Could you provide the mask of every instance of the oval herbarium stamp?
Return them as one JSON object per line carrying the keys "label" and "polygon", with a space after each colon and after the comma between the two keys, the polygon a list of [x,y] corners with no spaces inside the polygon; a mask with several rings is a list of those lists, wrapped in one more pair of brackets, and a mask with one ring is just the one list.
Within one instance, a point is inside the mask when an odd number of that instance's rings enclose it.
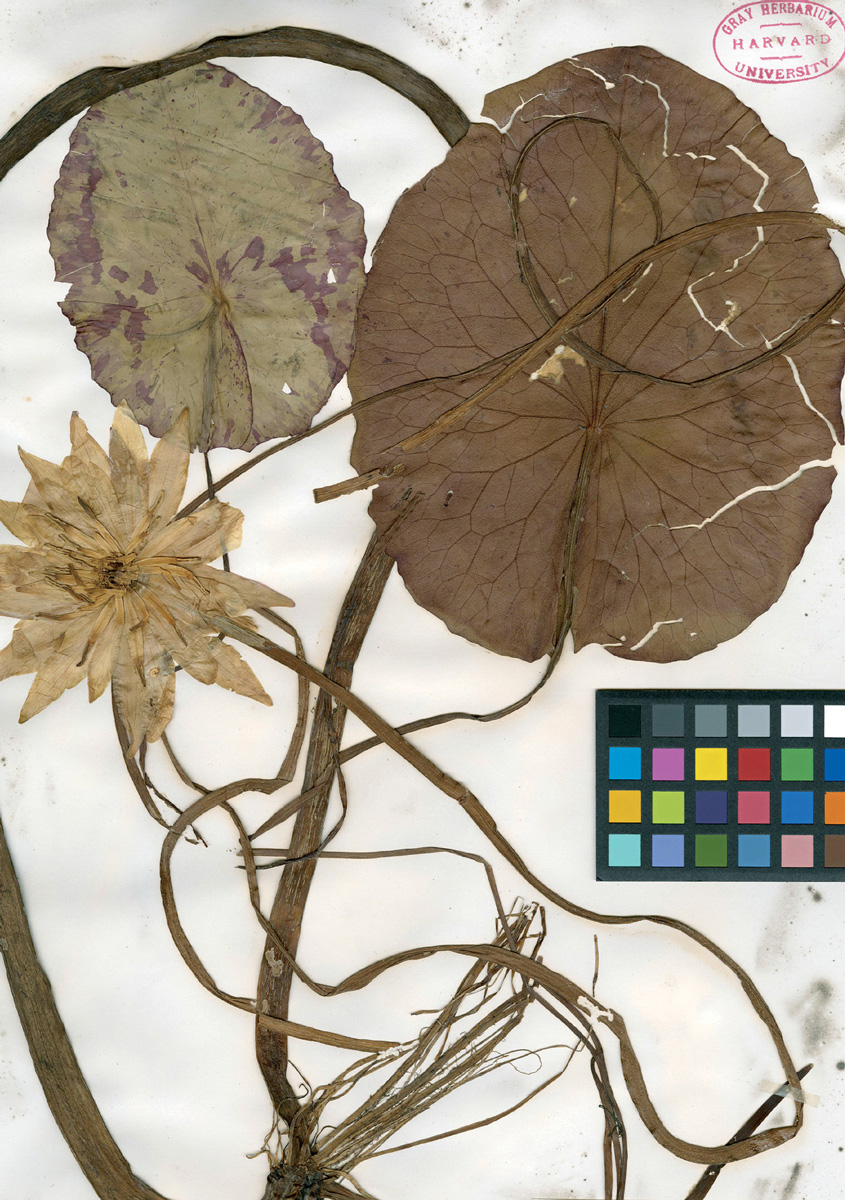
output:
{"label": "oval herbarium stamp", "polygon": [[812,80],[832,71],[845,57],[845,24],[837,12],[827,5],[789,0],[755,0],[736,8],[720,21],[713,38],[714,53],[722,67],[734,76],[758,83],[779,84]]}

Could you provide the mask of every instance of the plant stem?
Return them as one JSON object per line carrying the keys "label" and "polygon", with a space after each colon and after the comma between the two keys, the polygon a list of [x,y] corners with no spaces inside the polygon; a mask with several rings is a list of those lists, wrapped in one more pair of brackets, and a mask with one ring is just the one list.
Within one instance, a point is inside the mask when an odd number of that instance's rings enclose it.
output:
{"label": "plant stem", "polygon": [[[310,59],[366,73],[402,95],[423,111],[451,146],[469,130],[469,120],[457,104],[431,80],[384,52],[337,34],[286,26],[237,36],[222,36],[166,58],[123,68],[97,67],[69,80],[38,102],[0,138],[0,179],[67,120],[109,96],[213,58],[279,56]],[[136,1179],[107,1130],[83,1077],[55,1005],[50,984],[36,957],[14,868],[0,827],[0,940],[10,985],[37,1071],[53,1115],[100,1200],[165,1200],[159,1194]],[[374,535],[351,586],[335,634],[325,670],[335,679],[348,683],[363,639],[393,564]],[[295,951],[315,861],[289,864],[283,875],[272,917]],[[307,776],[313,783],[333,763],[332,754],[344,722],[345,711],[320,692],[309,751]],[[299,1105],[286,1080],[287,1038],[258,1031],[259,1059],[275,1103],[286,1104],[293,1115]],[[306,853],[319,843],[330,787],[329,783],[297,818],[292,848],[301,845]],[[291,977],[269,979],[264,965],[259,983],[259,999],[266,999],[271,1016],[276,1006],[286,1014]],[[133,779],[144,802],[154,807],[139,769]],[[330,1190],[337,1195],[353,1195],[335,1182]]]}
{"label": "plant stem", "polygon": [[[739,982],[756,1013],[766,1026],[774,1043],[790,1087],[798,1088],[796,1069],[774,1015],[748,972],[712,939],[684,921],[654,913],[620,914],[600,913],[571,902],[536,876],[500,831],[494,819],[481,802],[470,790],[438,767],[418,749],[409,743],[363,701],[313,667],[259,635],[244,629],[228,618],[212,617],[212,622],[220,631],[257,649],[315,682],[363,720],[369,728],[444,793],[459,802],[463,810],[506,860],[534,890],[571,915],[606,925],[624,925],[647,922],[667,927],[682,933],[711,953],[730,970]],[[800,1126],[802,1106],[798,1104],[796,1131]]]}
{"label": "plant stem", "polygon": [[[363,556],[343,603],[325,666],[325,674],[348,689],[353,669],[394,562],[382,549],[378,537],[374,533]],[[319,692],[306,762],[302,791],[311,790],[320,779],[326,779],[296,817],[289,849],[292,858],[312,852],[320,843],[334,775],[335,753],[345,724],[346,708],[335,704],[326,691]],[[296,954],[304,909],[316,867],[316,858],[287,865],[283,871],[269,919],[274,930],[292,955]],[[256,1045],[259,1064],[275,1107],[285,1121],[291,1122],[300,1104],[287,1079],[287,1036],[257,1025]],[[258,983],[257,1010],[278,1019],[287,1019],[292,975],[288,967],[276,975],[263,957]],[[270,951],[274,944],[268,939],[266,947]]]}
{"label": "plant stem", "polygon": [[53,1117],[96,1195],[102,1200],[165,1200],[160,1194],[135,1176],[104,1122],[86,1082],[57,1008],[50,983],[37,957],[13,863],[0,820],[0,943],[10,988],[27,1041],[34,1066]]}
{"label": "plant stem", "polygon": [[[784,1096],[775,1092],[766,1100],[739,1129],[735,1135],[731,1138],[728,1144],[734,1144],[742,1140],[757,1129],[779,1105]],[[694,1187],[687,1195],[686,1200],[703,1200],[709,1193],[723,1168],[723,1164],[710,1164],[707,1168]],[[802,1081],[812,1068],[813,1064],[808,1064],[797,1072],[798,1079]]]}
{"label": "plant stem", "polygon": [[213,58],[277,56],[304,58],[363,72],[378,80],[407,98],[427,115],[444,138],[453,146],[468,131],[470,121],[456,103],[433,82],[397,59],[377,49],[333,33],[285,25],[256,33],[218,37],[165,58],[127,67],[96,67],[64,83],[33,106],[0,140],[0,179],[43,140],[67,121],[87,108],[119,92],[174,73]]}

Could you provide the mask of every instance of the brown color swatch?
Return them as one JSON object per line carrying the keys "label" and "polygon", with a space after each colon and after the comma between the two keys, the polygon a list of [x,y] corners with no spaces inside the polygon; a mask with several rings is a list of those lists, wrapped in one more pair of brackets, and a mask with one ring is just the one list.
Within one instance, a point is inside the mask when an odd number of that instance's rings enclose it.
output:
{"label": "brown color swatch", "polygon": [[829,834],[825,836],[825,867],[845,868],[845,835],[831,835]]}

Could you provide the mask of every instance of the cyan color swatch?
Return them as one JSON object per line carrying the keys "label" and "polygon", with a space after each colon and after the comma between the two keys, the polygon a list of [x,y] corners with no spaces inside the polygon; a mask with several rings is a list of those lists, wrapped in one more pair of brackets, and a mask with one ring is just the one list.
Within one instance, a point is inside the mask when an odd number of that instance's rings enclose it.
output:
{"label": "cyan color swatch", "polygon": [[610,834],[608,840],[608,866],[625,867],[639,867],[641,863],[641,839],[639,834]]}
{"label": "cyan color swatch", "polygon": [[614,746],[609,748],[609,758],[608,777],[612,780],[635,780],[641,778],[641,751],[639,747],[618,747]]}

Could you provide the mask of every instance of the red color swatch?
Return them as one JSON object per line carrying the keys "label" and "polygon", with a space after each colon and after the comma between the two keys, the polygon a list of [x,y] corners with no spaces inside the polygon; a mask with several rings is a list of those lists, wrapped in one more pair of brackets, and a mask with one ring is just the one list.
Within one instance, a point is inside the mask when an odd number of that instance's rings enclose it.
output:
{"label": "red color swatch", "polygon": [[743,781],[767,781],[771,779],[770,760],[770,748],[757,748],[747,747],[738,749],[738,780]]}

